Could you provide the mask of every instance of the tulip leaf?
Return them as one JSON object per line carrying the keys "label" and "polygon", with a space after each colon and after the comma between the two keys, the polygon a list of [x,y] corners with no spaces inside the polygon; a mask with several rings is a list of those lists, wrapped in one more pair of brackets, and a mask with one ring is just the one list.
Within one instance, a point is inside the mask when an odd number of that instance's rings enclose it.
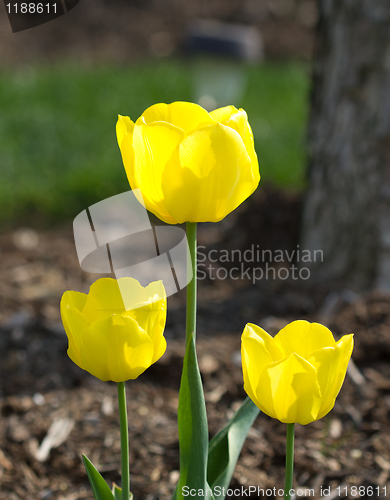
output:
{"label": "tulip leaf", "polygon": [[101,475],[88,458],[83,454],[83,460],[87,473],[93,492],[95,500],[114,500],[116,499],[110,489],[108,485]]}
{"label": "tulip leaf", "polygon": [[113,484],[112,493],[113,493],[115,500],[122,500],[122,489],[119,487],[114,483]]}
{"label": "tulip leaf", "polygon": [[[224,487],[226,492],[229,486],[236,464],[247,435],[253,423],[260,411],[248,396],[235,414],[225,427],[216,435],[212,439],[209,446],[208,460],[207,479],[214,493],[215,500],[222,499],[226,496],[222,494]],[[220,496],[215,494],[216,490],[215,487],[218,487],[217,491],[221,492]]]}
{"label": "tulip leaf", "polygon": [[[114,483],[113,482],[112,493],[114,496],[115,500],[122,500],[122,489]],[[133,500],[133,495],[130,491],[129,494],[129,500]]]}
{"label": "tulip leaf", "polygon": [[[178,423],[180,454],[180,479],[173,497],[179,500],[185,497],[185,487],[189,490],[196,490],[198,498],[213,498],[206,493],[208,488],[206,479],[207,475],[208,437],[208,427],[203,387],[196,355],[194,334],[192,333],[188,339],[184,361],[179,395],[178,416]],[[204,495],[197,493],[204,491]]]}

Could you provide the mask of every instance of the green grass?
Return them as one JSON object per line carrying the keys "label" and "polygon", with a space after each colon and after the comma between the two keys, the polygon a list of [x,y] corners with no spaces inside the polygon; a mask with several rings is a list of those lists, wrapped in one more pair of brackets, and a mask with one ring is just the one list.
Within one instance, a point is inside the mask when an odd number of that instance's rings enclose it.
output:
{"label": "green grass", "polygon": [[[116,141],[115,126],[118,113],[137,118],[147,107],[156,102],[171,102],[177,100],[192,100],[191,72],[188,63],[174,61],[150,62],[127,67],[94,67],[84,68],[68,65],[0,71],[0,224],[32,223],[36,220],[52,223],[61,219],[72,219],[82,210],[92,204],[129,188]],[[267,64],[257,67],[246,68],[248,82],[246,93],[239,105],[247,110],[254,133],[263,181],[297,189],[302,187],[304,160],[304,139],[307,110],[308,76],[307,70],[299,64]]]}
{"label": "green grass", "polygon": [[306,137],[306,126],[308,114],[310,79],[310,74],[307,67],[300,64],[279,64],[275,65],[271,64],[258,68],[251,68],[248,72],[248,85],[246,94],[242,102],[242,107],[247,110],[255,139],[255,144],[260,166],[262,181],[273,183],[279,186],[297,189],[303,189],[306,157],[305,147]]}

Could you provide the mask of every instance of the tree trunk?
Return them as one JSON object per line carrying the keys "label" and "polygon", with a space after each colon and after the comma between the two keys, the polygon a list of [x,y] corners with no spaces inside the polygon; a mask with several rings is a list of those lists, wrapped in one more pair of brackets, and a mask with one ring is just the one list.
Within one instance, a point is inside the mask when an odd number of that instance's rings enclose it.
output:
{"label": "tree trunk", "polygon": [[390,0],[319,0],[320,16],[317,53],[314,69],[311,116],[309,127],[309,154],[308,187],[303,212],[301,249],[323,250],[323,261],[311,262],[311,276],[318,282],[336,284],[356,289],[363,289],[373,286],[390,287]]}

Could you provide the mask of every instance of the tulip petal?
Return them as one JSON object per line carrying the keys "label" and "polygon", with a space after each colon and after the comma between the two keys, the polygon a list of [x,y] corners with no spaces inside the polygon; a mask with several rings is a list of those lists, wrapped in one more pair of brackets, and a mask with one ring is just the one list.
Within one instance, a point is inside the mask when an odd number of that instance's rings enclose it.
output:
{"label": "tulip petal", "polygon": [[179,223],[188,221],[193,222],[219,221],[236,208],[253,192],[257,185],[252,173],[251,162],[240,136],[235,130],[219,124],[215,124],[196,131],[185,138],[180,145],[180,164],[173,161],[167,163],[162,176],[162,190],[167,209],[175,221]]}
{"label": "tulip petal", "polygon": [[[267,347],[272,343],[265,337],[265,339],[255,333],[252,327],[257,325],[247,324],[242,335],[241,352],[244,383],[244,389],[258,407],[260,403],[257,399],[256,392],[261,374],[265,366],[271,364],[273,360]],[[266,336],[269,335],[263,331]]]}
{"label": "tulip petal", "polygon": [[343,336],[339,341],[334,348],[326,348],[316,351],[309,357],[309,362],[313,364],[317,370],[318,381],[322,392],[322,402],[318,417],[318,419],[326,415],[333,407],[337,396],[342,386],[346,373],[348,365],[353,349],[353,334]]}
{"label": "tulip petal", "polygon": [[260,403],[257,399],[255,394],[254,387],[250,381],[249,370],[251,365],[250,363],[250,359],[242,345],[241,350],[241,354],[242,368],[244,384],[243,388],[249,397],[258,408],[260,408]]}
{"label": "tulip petal", "polygon": [[236,107],[232,105],[228,105],[214,110],[209,113],[210,115],[216,122],[224,124],[229,120],[231,116],[235,115],[238,111]]}
{"label": "tulip petal", "polygon": [[[118,145],[119,145],[122,157],[123,162],[128,180],[130,185],[132,189],[136,189],[134,177],[134,158],[133,139],[134,123],[127,117],[123,117],[119,115],[117,124],[116,129]],[[143,204],[141,200],[139,201]]]}
{"label": "tulip petal", "polygon": [[75,291],[68,291],[63,294],[60,307],[63,308],[67,307],[71,307],[75,308],[81,312],[84,306],[87,299],[87,294]]}
{"label": "tulip petal", "polygon": [[74,363],[84,370],[80,354],[80,349],[81,339],[84,332],[90,325],[90,322],[80,311],[83,307],[88,295],[82,293],[71,291],[63,293],[60,306],[61,316],[65,331],[67,335],[69,344],[67,353]]}
{"label": "tulip petal", "polygon": [[244,334],[249,337],[256,338],[260,337],[264,343],[265,348],[269,353],[271,357],[271,362],[277,361],[285,358],[284,352],[282,351],[274,341],[273,337],[264,330],[257,325],[248,323],[244,330]]}
{"label": "tulip petal", "polygon": [[84,307],[82,313],[92,322],[105,318],[113,314],[121,314],[125,312],[125,309],[120,289],[116,280],[111,278],[102,278],[92,284]]}
{"label": "tulip petal", "polygon": [[316,351],[325,347],[334,347],[336,344],[332,334],[330,330],[321,324],[308,322],[303,320],[299,320],[291,323],[285,327],[275,336],[274,341],[287,356],[294,352],[303,358],[308,359],[311,354]]}
{"label": "tulip petal", "polygon": [[[153,282],[144,288],[135,280],[131,280],[136,282],[142,290],[134,290],[145,305],[125,312],[124,315],[132,317],[137,322],[140,327],[148,333],[153,343],[155,351],[153,358],[153,363],[162,356],[166,349],[166,342],[163,335],[166,319],[166,293],[162,281]],[[127,290],[121,285],[126,278],[118,279],[122,293]],[[126,281],[128,287],[132,286],[132,282]]]}
{"label": "tulip petal", "polygon": [[118,115],[118,119],[116,127],[117,141],[120,148],[124,137],[128,134],[130,135],[130,139],[132,140],[132,136],[134,127],[134,124],[129,117],[125,116]]}
{"label": "tulip petal", "polygon": [[[165,289],[161,280],[150,283],[147,287],[143,287],[136,279],[128,277],[122,277],[117,280],[118,288],[120,292],[127,309],[124,314],[132,316],[132,311],[145,306],[149,306],[154,302],[166,299]],[[144,329],[145,329],[143,325],[139,325]]]}
{"label": "tulip petal", "polygon": [[214,121],[206,110],[200,106],[194,103],[177,101],[170,104],[159,103],[148,108],[141,117],[147,125],[156,122],[167,122],[181,129],[187,134],[202,126],[214,123]]}
{"label": "tulip petal", "polygon": [[305,425],[316,420],[321,404],[321,393],[317,380],[316,371],[312,365],[298,355],[294,353],[287,358],[271,364],[265,367],[260,377],[256,395],[259,401],[264,401],[262,411],[284,423],[298,423]]}
{"label": "tulip petal", "polygon": [[[148,125],[137,122],[134,129],[133,140],[133,146],[135,155],[133,172],[132,173],[134,181],[132,188],[140,188],[142,193],[146,208],[161,219],[168,223],[176,223],[165,206],[165,201],[162,186],[162,176],[167,163],[172,163],[177,166],[179,163],[179,146],[180,142],[184,136],[184,132],[180,129],[170,124],[158,122]],[[131,175],[128,175],[129,181],[131,180]]]}
{"label": "tulip petal", "polygon": [[166,342],[163,334],[165,326],[166,316],[166,300],[155,302],[147,306],[133,310],[131,315],[139,325],[142,328],[147,332],[155,347],[155,355],[153,358],[153,362],[160,358],[165,351],[166,347]]}
{"label": "tulip petal", "polygon": [[254,146],[254,140],[252,131],[248,121],[247,113],[242,109],[237,110],[234,106],[228,106],[212,111],[210,114],[216,121],[230,127],[238,132],[244,143],[247,152],[251,160],[254,178],[259,182],[260,180],[258,161]]}
{"label": "tulip petal", "polygon": [[148,335],[132,318],[118,315],[112,315],[94,322],[84,333],[82,339],[83,344],[80,350],[83,365],[87,371],[101,380],[119,382],[137,378],[142,373],[151,365],[154,352],[153,343]]}

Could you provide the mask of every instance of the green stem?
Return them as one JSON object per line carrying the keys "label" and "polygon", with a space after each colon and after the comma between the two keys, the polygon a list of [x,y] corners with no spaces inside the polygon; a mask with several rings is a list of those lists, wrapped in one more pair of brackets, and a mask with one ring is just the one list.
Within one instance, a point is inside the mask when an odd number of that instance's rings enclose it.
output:
{"label": "green stem", "polygon": [[197,223],[186,222],[187,236],[191,260],[187,262],[187,271],[190,276],[192,271],[192,280],[187,286],[187,296],[186,319],[186,346],[192,332],[195,338],[196,332],[196,320],[197,298],[197,276],[196,278],[197,270]]}
{"label": "green stem", "polygon": [[130,485],[129,462],[129,448],[128,429],[128,425],[126,403],[126,395],[125,382],[118,382],[118,399],[119,405],[120,425],[121,447],[121,475],[122,479],[121,483],[122,491],[122,500],[129,500]]}
{"label": "green stem", "polygon": [[285,481],[284,500],[291,500],[290,492],[292,488],[293,482],[293,474],[294,452],[294,434],[295,424],[291,423],[287,425],[287,431],[286,454],[286,462]]}

